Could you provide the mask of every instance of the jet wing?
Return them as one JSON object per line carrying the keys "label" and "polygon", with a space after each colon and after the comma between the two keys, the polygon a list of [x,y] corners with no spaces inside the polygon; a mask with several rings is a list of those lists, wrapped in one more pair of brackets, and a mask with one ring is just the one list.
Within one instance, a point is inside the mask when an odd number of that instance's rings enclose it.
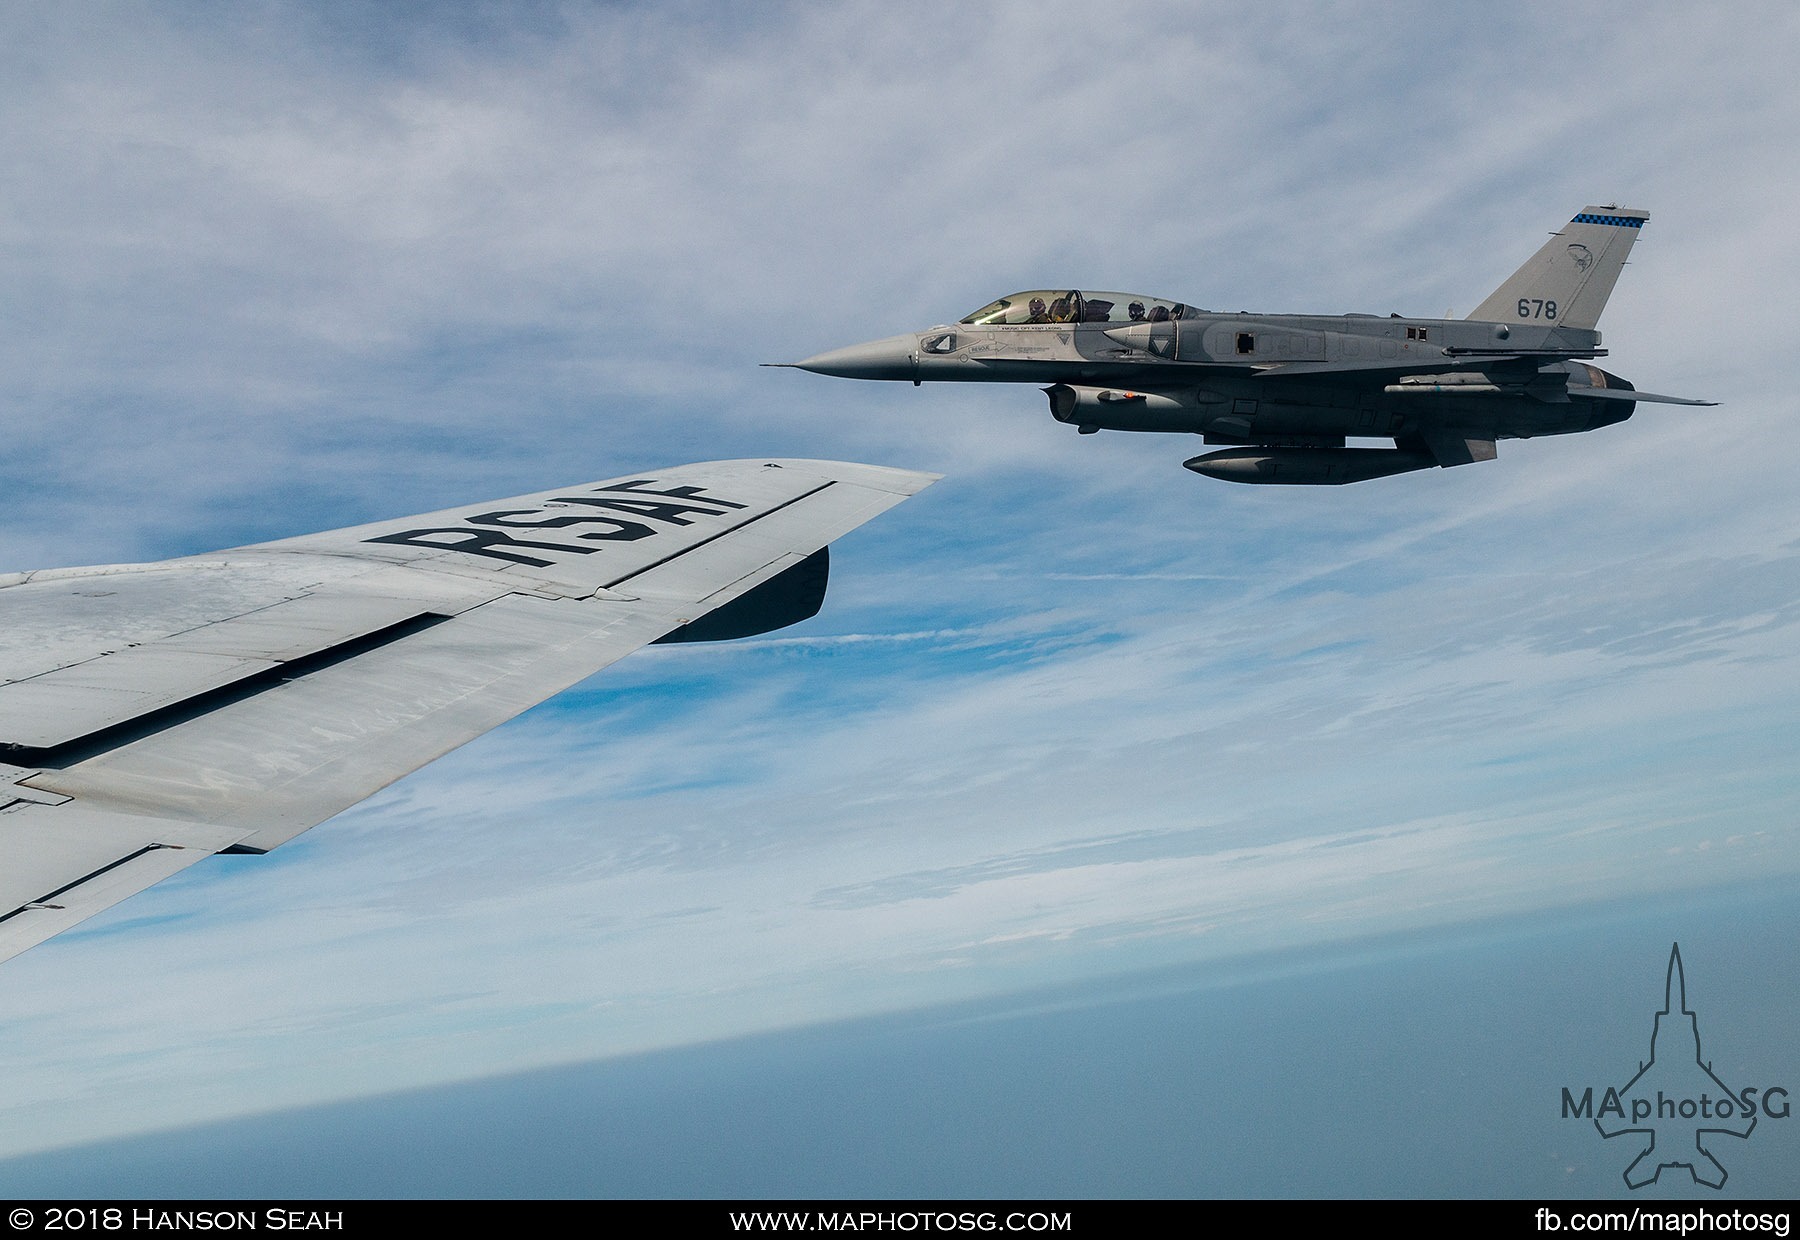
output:
{"label": "jet wing", "polygon": [[826,544],[930,484],[934,476],[852,463],[755,460],[701,464],[159,563],[21,573],[0,579],[0,961],[212,854],[268,850],[649,642],[745,636],[811,616],[823,594]]}
{"label": "jet wing", "polygon": [[1405,359],[1372,358],[1319,361],[1283,362],[1256,368],[1254,377],[1274,379],[1299,378],[1329,380],[1371,380],[1417,374],[1508,368],[1532,375],[1544,364],[1573,359],[1603,356],[1601,350],[1549,350],[1482,353],[1467,349],[1440,356]]}

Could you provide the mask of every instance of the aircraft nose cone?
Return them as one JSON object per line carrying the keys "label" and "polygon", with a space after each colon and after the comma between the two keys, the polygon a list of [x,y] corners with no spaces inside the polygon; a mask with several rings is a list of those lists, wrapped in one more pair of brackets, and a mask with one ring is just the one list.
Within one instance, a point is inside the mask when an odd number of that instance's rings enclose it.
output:
{"label": "aircraft nose cone", "polygon": [[799,369],[830,376],[861,379],[909,379],[914,377],[914,357],[918,348],[918,336],[909,334],[850,346],[822,353],[793,364]]}

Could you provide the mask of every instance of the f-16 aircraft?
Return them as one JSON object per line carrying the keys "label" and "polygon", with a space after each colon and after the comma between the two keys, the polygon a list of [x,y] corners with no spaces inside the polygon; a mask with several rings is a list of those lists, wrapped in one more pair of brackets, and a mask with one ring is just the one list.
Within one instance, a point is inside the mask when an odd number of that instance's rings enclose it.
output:
{"label": "f-16 aircraft", "polygon": [[0,961],[215,853],[263,853],[649,642],[715,641],[771,631],[813,616],[825,594],[828,543],[929,485],[934,475],[828,461],[760,460],[703,464],[157,563],[30,572],[0,577]]}
{"label": "f-16 aircraft", "polygon": [[[1705,406],[1714,402],[1645,393],[1590,362],[1605,355],[1596,324],[1648,212],[1614,206],[1588,206],[1464,319],[1219,313],[1172,300],[1122,293],[1047,288],[1003,296],[952,324],[826,352],[791,366],[848,379],[1045,383],[1052,416],[1088,435],[1101,430],[1194,433],[1222,449],[1185,461],[1188,470],[1227,481],[1272,484],[1345,484],[1417,470],[1495,459],[1499,439],[1583,432],[1627,420],[1639,401]],[[1391,439],[1389,447],[1346,447],[1349,439]]]}

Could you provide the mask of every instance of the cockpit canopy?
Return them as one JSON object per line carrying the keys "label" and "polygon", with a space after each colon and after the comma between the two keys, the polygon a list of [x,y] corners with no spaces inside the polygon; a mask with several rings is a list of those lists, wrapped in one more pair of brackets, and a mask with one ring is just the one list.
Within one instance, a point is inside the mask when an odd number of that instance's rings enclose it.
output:
{"label": "cockpit canopy", "polygon": [[1007,325],[1049,323],[1108,323],[1155,322],[1196,316],[1197,311],[1183,304],[1139,295],[1108,292],[1083,293],[1078,290],[1037,290],[1013,294],[995,301],[960,320],[964,325]]}

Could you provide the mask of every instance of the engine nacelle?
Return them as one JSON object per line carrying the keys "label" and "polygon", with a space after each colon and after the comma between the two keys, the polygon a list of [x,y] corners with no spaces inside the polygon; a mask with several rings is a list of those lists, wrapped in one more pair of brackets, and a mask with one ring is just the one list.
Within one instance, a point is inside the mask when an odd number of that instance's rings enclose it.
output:
{"label": "engine nacelle", "polygon": [[1183,463],[1187,469],[1211,478],[1240,483],[1284,485],[1340,485],[1435,467],[1438,462],[1429,453],[1396,449],[1381,449],[1253,446],[1232,448],[1192,458]]}
{"label": "engine nacelle", "polygon": [[1044,389],[1053,415],[1060,422],[1075,425],[1084,431],[1103,429],[1127,431],[1193,433],[1202,432],[1227,403],[1227,398],[1202,391],[1186,390],[1179,396],[1164,392],[1081,387],[1059,383]]}
{"label": "engine nacelle", "polygon": [[[1591,397],[1592,389],[1605,389],[1617,392],[1635,392],[1635,386],[1621,377],[1586,363],[1572,362],[1565,364],[1571,372],[1569,391],[1572,398]],[[1582,401],[1592,412],[1586,429],[1593,429],[1618,423],[1631,418],[1637,402],[1629,400],[1588,398]],[[1585,378],[1588,391],[1583,391],[1580,385]]]}

